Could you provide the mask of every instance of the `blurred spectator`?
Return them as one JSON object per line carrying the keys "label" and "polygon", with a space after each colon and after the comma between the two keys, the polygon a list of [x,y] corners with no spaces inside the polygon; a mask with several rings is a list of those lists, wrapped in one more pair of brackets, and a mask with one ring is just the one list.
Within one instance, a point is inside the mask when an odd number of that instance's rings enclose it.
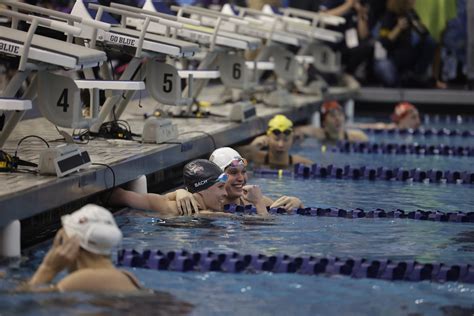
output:
{"label": "blurred spectator", "polygon": [[261,10],[265,4],[268,4],[274,7],[281,7],[282,4],[280,0],[248,0],[247,3],[247,5],[250,9]]}
{"label": "blurred spectator", "polygon": [[466,0],[457,0],[457,16],[448,22],[442,38],[443,46],[441,52],[443,62],[441,76],[444,81],[452,81],[458,79],[459,81],[464,83],[467,75],[467,58],[466,54],[468,33],[467,35],[467,5]]}
{"label": "blurred spectator", "polygon": [[434,56],[436,44],[414,9],[415,0],[388,0],[387,5],[387,10],[381,22],[379,34],[379,39],[382,46],[376,48],[376,59],[374,65],[374,71],[377,78],[386,86],[392,87],[401,85],[408,86],[429,87],[435,86],[441,88],[446,87],[440,82],[436,82],[427,75],[428,67],[432,64]]}
{"label": "blurred spectator", "polygon": [[369,6],[367,1],[355,0],[322,0],[320,3],[320,10],[329,14],[343,17],[346,19],[346,23],[334,29],[343,33],[346,39],[334,47],[336,50],[340,50],[342,55],[342,63],[345,68],[345,72],[355,76],[358,79],[363,81],[367,78],[367,72],[371,70],[366,67],[372,65],[373,47],[373,42],[371,38],[368,21],[369,15]]}

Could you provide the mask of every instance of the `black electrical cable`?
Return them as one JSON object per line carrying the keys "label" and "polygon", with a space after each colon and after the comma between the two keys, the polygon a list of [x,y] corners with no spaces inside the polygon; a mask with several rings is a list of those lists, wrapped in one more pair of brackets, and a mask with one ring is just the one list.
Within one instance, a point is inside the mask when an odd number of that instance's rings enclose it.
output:
{"label": "black electrical cable", "polygon": [[201,133],[209,137],[211,140],[213,144],[214,148],[214,150],[218,148],[217,147],[216,142],[214,138],[210,133],[203,131],[190,131],[182,133],[181,133],[177,136],[180,136],[188,134],[197,133]]}
{"label": "black electrical cable", "polygon": [[107,164],[103,163],[92,163],[92,165],[103,166],[107,168],[111,171],[113,179],[113,181],[111,189],[107,198],[104,204],[107,205],[109,204],[110,199],[113,192],[113,188],[115,188],[116,178],[115,172],[111,166]]}

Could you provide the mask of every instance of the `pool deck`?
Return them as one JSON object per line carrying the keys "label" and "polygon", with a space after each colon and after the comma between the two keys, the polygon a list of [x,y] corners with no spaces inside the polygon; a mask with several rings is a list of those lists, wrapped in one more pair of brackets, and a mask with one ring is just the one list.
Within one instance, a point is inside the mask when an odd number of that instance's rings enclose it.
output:
{"label": "pool deck", "polygon": [[[173,118],[172,122],[177,124],[181,136],[174,141],[182,144],[143,144],[137,141],[117,141],[101,139],[92,140],[86,145],[78,145],[87,150],[93,163],[108,164],[115,172],[115,185],[121,185],[143,175],[151,174],[194,159],[208,156],[214,149],[214,140],[216,147],[229,146],[244,141],[263,133],[270,118],[277,113],[285,114],[295,122],[307,120],[319,107],[322,101],[321,96],[305,96],[297,95],[291,107],[277,108],[256,104],[257,116],[243,123],[230,122],[227,118],[214,116],[207,118]],[[98,193],[112,187],[112,174],[106,167],[93,165],[89,168],[62,178],[24,173],[0,173],[0,208],[2,215],[0,219],[0,228],[17,219],[24,219]],[[43,137],[53,146],[61,144],[65,141],[52,141],[62,138],[51,123],[43,117],[21,121],[3,148],[8,153],[13,154],[20,139],[24,136],[34,134]],[[128,121],[134,133],[141,134],[144,123],[144,114],[153,112],[157,104],[152,98],[145,98],[140,101],[141,107],[138,106],[138,100],[133,101],[128,107],[122,118]],[[39,158],[39,154],[45,147],[44,143],[32,138],[22,143],[17,153],[21,159],[37,163]],[[232,105],[211,106],[211,114],[227,115]],[[209,133],[212,137],[204,133]]]}

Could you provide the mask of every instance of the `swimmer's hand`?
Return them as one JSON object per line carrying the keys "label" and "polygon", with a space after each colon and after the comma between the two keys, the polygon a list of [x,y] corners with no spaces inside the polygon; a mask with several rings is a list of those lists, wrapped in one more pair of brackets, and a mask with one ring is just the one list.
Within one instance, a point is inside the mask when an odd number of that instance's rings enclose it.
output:
{"label": "swimmer's hand", "polygon": [[53,245],[44,258],[42,263],[29,282],[29,285],[38,285],[51,282],[58,273],[67,268],[73,267],[73,266],[79,253],[80,245],[80,240],[76,237],[68,238],[63,229],[60,229],[54,238]]}
{"label": "swimmer's hand", "polygon": [[300,199],[296,197],[287,196],[283,196],[279,198],[272,204],[271,204],[270,208],[284,208],[287,212],[291,212],[296,208],[300,208],[304,207],[304,206]]}
{"label": "swimmer's hand", "polygon": [[249,202],[255,206],[257,211],[257,214],[267,216],[268,212],[265,205],[263,195],[259,186],[257,185],[247,185],[243,187],[244,198]]}
{"label": "swimmer's hand", "polygon": [[179,214],[180,215],[190,215],[199,213],[199,210],[197,202],[194,197],[193,194],[184,189],[180,189],[176,191],[176,201]]}
{"label": "swimmer's hand", "polygon": [[243,189],[244,195],[246,200],[253,204],[257,204],[259,202],[263,199],[263,195],[259,186],[257,185],[247,185],[243,187]]}
{"label": "swimmer's hand", "polygon": [[268,147],[269,140],[268,136],[264,135],[256,137],[253,141],[249,144],[259,149],[266,147]]}

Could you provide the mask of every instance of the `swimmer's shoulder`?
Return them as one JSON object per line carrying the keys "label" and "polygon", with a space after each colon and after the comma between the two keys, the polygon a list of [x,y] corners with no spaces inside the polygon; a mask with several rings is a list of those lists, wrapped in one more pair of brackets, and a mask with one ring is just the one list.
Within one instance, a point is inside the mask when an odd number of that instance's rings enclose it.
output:
{"label": "swimmer's shoulder", "polygon": [[130,277],[130,273],[125,274],[122,270],[114,269],[93,269],[89,268],[87,269],[80,269],[70,274],[57,283],[57,288],[61,291],[75,291],[98,292],[132,292],[140,289],[138,280],[134,277],[133,281]]}

